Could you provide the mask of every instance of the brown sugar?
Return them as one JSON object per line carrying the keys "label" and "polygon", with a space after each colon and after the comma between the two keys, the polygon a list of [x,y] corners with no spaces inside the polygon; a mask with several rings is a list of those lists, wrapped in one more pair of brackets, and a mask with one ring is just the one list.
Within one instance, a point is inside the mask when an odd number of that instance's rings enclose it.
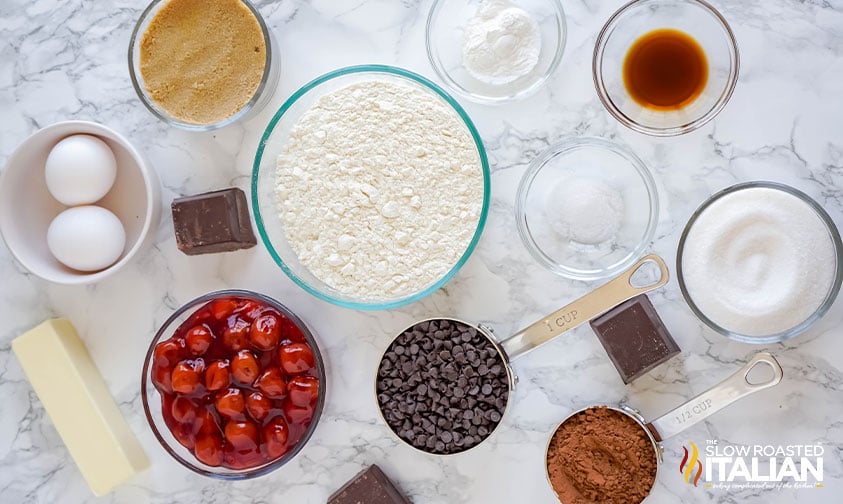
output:
{"label": "brown sugar", "polygon": [[140,47],[140,69],[148,96],[170,116],[180,121],[195,124],[213,124],[232,116],[244,107],[254,95],[262,78],[267,58],[266,45],[261,27],[253,12],[241,0],[168,0],[156,14],[143,35]]}
{"label": "brown sugar", "polygon": [[564,422],[554,434],[548,447],[547,468],[551,484],[563,504],[587,504],[594,503],[617,504],[632,504],[641,502],[649,493],[655,481],[657,462],[654,448],[644,429],[629,416],[606,407],[592,407],[574,415]]}

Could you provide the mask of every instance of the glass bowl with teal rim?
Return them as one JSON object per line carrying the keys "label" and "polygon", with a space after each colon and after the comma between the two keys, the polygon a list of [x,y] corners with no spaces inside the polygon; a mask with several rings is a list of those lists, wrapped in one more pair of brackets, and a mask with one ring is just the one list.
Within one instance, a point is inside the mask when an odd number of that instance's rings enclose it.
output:
{"label": "glass bowl with teal rim", "polygon": [[[253,213],[261,239],[272,258],[290,279],[302,288],[316,297],[342,307],[360,310],[382,310],[400,307],[424,298],[444,285],[456,274],[476,248],[487,218],[490,194],[490,174],[487,156],[478,132],[463,108],[447,93],[428,79],[402,68],[380,65],[363,65],[337,69],[319,77],[299,89],[283,104],[270,121],[258,146],[253,167],[251,190]],[[323,97],[349,86],[370,83],[381,82],[407,86],[425,93],[454,113],[458,123],[463,126],[477,154],[476,161],[482,176],[482,192],[479,186],[481,177],[477,177],[477,187],[473,187],[475,195],[482,193],[482,203],[473,233],[465,236],[465,248],[455,261],[445,263],[441,268],[442,274],[422,287],[389,295],[375,292],[370,296],[350,292],[327,282],[318,276],[302,261],[291,243],[280,214],[281,202],[278,193],[278,160],[300,120]],[[369,271],[375,264],[356,264],[356,271]],[[327,208],[328,202],[321,200],[312,203]],[[308,133],[296,131],[297,138]],[[442,199],[448,195],[443,186]],[[307,170],[308,166],[300,166],[300,170]],[[437,257],[430,257],[430,261],[436,261]],[[433,201],[421,204],[438,204]],[[318,232],[333,232],[325,229]]]}

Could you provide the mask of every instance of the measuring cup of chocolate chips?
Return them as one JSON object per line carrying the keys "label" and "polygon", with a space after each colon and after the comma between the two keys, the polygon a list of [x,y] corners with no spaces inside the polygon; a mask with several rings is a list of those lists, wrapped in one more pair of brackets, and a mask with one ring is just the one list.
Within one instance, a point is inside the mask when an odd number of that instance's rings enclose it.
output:
{"label": "measuring cup of chocolate chips", "polygon": [[[633,504],[639,503],[647,497],[655,484],[658,470],[663,460],[662,441],[679,433],[747,395],[777,385],[783,377],[781,366],[770,353],[760,352],[738,371],[719,384],[650,422],[646,422],[637,410],[626,406],[613,407],[604,405],[592,406],[576,411],[562,421],[551,436],[546,449],[545,460],[548,481],[562,504],[614,503]],[[753,382],[748,375],[757,366],[769,366],[773,377]],[[698,478],[701,473],[692,468]]]}
{"label": "measuring cup of chocolate chips", "polygon": [[[380,413],[391,431],[412,447],[431,454],[444,455],[456,454],[477,446],[495,431],[508,408],[510,396],[517,380],[509,364],[512,360],[611,309],[622,302],[665,285],[669,277],[667,266],[658,255],[647,255],[616,278],[502,341],[497,341],[490,327],[453,318],[439,317],[419,321],[400,332],[386,349],[380,361],[375,381],[375,391]],[[646,265],[654,274],[639,283],[637,278],[646,272]]]}

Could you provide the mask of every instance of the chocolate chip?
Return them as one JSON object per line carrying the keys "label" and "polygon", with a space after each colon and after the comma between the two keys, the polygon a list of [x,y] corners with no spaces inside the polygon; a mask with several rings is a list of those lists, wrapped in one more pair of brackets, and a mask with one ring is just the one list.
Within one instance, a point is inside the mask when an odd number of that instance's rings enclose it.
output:
{"label": "chocolate chip", "polygon": [[396,337],[386,351],[378,369],[376,386],[378,405],[389,427],[404,440],[415,447],[431,453],[449,454],[464,451],[483,441],[500,422],[507,403],[509,391],[504,361],[493,343],[472,327],[460,322],[440,319],[417,324]]}

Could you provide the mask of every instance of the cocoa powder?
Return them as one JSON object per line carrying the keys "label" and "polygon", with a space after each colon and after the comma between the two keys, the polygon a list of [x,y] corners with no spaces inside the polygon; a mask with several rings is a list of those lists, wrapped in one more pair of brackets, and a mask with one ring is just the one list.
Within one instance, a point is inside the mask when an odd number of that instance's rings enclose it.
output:
{"label": "cocoa powder", "polygon": [[640,503],[648,495],[655,481],[657,465],[655,450],[647,434],[642,427],[626,414],[602,406],[589,408],[570,417],[555,432],[548,447],[547,460],[547,471],[552,486],[562,504],[585,504],[589,503],[626,504]]}

